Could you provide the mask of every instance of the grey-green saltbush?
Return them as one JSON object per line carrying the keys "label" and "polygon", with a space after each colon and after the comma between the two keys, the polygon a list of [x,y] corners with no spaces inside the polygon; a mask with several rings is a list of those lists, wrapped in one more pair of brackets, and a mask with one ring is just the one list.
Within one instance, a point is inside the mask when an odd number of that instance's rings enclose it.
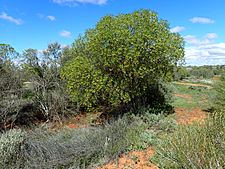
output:
{"label": "grey-green saltbush", "polygon": [[12,130],[10,130],[5,133],[2,133],[0,136],[0,168],[5,168],[3,167],[11,168],[14,164],[17,160],[17,162],[21,160],[21,149],[26,138],[26,132],[21,131],[23,130],[14,129]]}
{"label": "grey-green saltbush", "polygon": [[122,118],[112,124],[101,127],[92,127],[77,129],[65,129],[54,132],[48,132],[43,129],[38,129],[29,132],[29,138],[27,133],[20,130],[11,130],[5,133],[0,136],[0,143],[1,147],[0,152],[0,168],[22,168],[28,169],[32,168],[36,169],[43,168],[47,169],[58,168],[79,168],[84,169],[109,160],[116,157],[120,154],[123,153],[130,144],[135,141],[139,131],[139,126],[138,122],[130,121],[130,118]]}

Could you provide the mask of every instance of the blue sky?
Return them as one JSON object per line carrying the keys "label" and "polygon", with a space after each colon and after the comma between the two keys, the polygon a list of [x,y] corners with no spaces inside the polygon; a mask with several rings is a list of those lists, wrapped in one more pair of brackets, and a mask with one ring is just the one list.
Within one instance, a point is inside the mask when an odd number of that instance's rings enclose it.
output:
{"label": "blue sky", "polygon": [[187,64],[195,65],[216,64],[225,64],[225,0],[190,0],[186,1],[182,0],[0,0],[0,43],[10,43],[17,51],[21,52],[25,49],[30,48],[41,50],[45,49],[49,43],[56,41],[63,45],[70,45],[78,35],[84,33],[86,29],[94,27],[98,20],[105,15],[110,14],[116,15],[122,13],[129,13],[139,9],[149,9],[157,12],[160,18],[165,19],[169,21],[172,32],[179,32],[184,38],[186,43],[185,48],[185,56]]}

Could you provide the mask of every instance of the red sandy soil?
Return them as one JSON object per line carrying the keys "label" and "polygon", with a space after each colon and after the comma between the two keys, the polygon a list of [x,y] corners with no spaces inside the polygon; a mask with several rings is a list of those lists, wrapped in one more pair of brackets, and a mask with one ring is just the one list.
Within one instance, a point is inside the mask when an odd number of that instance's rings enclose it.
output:
{"label": "red sandy soil", "polygon": [[[71,118],[70,119],[60,123],[61,122],[55,122],[51,124],[50,123],[49,131],[55,131],[60,129],[66,126],[67,127],[72,129],[79,128],[84,128],[90,126],[90,124],[93,118],[94,119],[95,119],[100,116],[101,113],[100,112],[96,113],[93,113],[89,114],[85,112],[81,112],[83,113],[80,113]],[[98,125],[97,122],[94,124]]]}
{"label": "red sandy soil", "polygon": [[71,123],[67,125],[67,127],[72,129],[79,128],[84,128],[88,126],[84,125],[78,125]]}
{"label": "red sandy soil", "polygon": [[175,108],[176,116],[176,120],[178,124],[190,124],[194,122],[200,122],[205,121],[203,120],[207,117],[206,112],[204,112],[199,108],[195,108],[190,110],[185,108]]}
{"label": "red sandy soil", "polygon": [[186,99],[192,99],[192,96],[187,94],[174,94],[174,96]]}
{"label": "red sandy soil", "polygon": [[[65,123],[68,128],[84,128],[90,126],[90,123],[100,116],[101,114],[101,112],[97,112],[95,113],[89,114],[85,112],[83,112],[81,113],[77,115],[76,115],[68,121]],[[92,125],[97,125],[95,126],[100,125],[97,121]]]}
{"label": "red sandy soil", "polygon": [[143,151],[137,151],[129,152],[129,153],[125,155],[126,154],[121,155],[121,157],[116,161],[110,162],[110,163],[99,168],[100,169],[159,169],[155,165],[150,163],[149,160],[150,157],[153,156],[154,152],[153,148],[149,148]]}
{"label": "red sandy soil", "polygon": [[190,86],[197,86],[206,87],[210,89],[211,88],[213,87],[208,85],[202,84],[197,84],[184,82],[175,82],[175,84],[185,85]]}
{"label": "red sandy soil", "polygon": [[87,123],[86,116],[87,118],[87,113],[83,113],[83,112],[75,116],[67,123],[67,127],[70,128],[82,128],[87,127]]}
{"label": "red sandy soil", "polygon": [[218,76],[214,76],[213,79],[215,81],[216,81],[220,80],[220,76],[216,75]]}

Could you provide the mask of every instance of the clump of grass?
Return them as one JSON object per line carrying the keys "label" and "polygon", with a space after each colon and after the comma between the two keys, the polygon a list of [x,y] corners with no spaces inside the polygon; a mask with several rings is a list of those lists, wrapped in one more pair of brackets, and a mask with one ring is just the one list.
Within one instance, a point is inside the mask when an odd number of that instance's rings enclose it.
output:
{"label": "clump of grass", "polygon": [[161,140],[157,145],[156,150],[157,150],[156,154],[152,160],[155,164],[159,164],[159,168],[166,168],[170,169],[171,168],[178,169],[182,168],[187,169],[221,169],[225,168],[225,155],[224,157],[225,149],[225,112],[218,112],[211,116],[204,124],[194,124],[190,126],[181,126],[172,134],[170,134],[161,139]]}

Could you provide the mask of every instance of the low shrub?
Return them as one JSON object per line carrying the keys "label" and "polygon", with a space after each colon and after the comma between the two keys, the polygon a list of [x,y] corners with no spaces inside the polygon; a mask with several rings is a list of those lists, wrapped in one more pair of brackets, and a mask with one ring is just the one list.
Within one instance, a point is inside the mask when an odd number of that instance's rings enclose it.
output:
{"label": "low shrub", "polygon": [[[127,150],[127,147],[136,141],[140,131],[138,121],[131,123],[130,118],[124,117],[112,124],[97,128],[93,127],[77,129],[66,129],[56,132],[50,133],[42,129],[37,129],[33,131],[25,132],[18,130],[11,130],[1,135],[0,143],[2,143],[0,155],[1,159],[1,166],[7,168],[13,168],[15,165],[19,168],[83,168],[94,167],[94,165],[103,163],[115,158]],[[29,138],[24,136],[28,136],[29,133]]]}
{"label": "low shrub", "polygon": [[[21,151],[23,147],[27,136],[26,133],[21,130],[18,130],[14,129],[0,135],[0,168],[13,168],[14,164],[19,162],[22,160],[21,155]],[[14,168],[16,168],[15,166]]]}
{"label": "low shrub", "polygon": [[176,121],[172,116],[168,116],[168,113],[171,113],[172,109],[172,107],[164,107],[167,105],[165,105],[162,107],[154,108],[150,107],[142,109],[141,112],[139,112],[140,119],[147,125],[147,127],[155,131],[172,132],[176,127],[177,126]]}
{"label": "low shrub", "polygon": [[139,121],[143,123],[139,125],[143,128],[140,130],[136,139],[128,148],[129,151],[134,150],[142,150],[147,148],[150,146],[154,146],[159,143],[158,142],[161,136],[169,132],[171,132],[175,130],[177,126],[175,119],[171,116],[164,115],[166,114],[158,109],[155,112],[160,114],[154,114],[154,110],[156,110],[150,107],[148,108],[143,108],[139,110],[138,114],[134,117]]}

